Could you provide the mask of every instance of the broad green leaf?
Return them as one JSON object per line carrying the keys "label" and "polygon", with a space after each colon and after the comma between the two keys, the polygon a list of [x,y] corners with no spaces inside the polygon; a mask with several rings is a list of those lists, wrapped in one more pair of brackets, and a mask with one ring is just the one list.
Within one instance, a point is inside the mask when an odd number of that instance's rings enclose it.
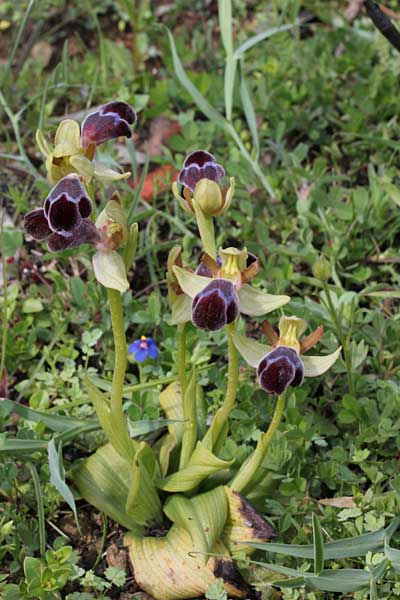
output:
{"label": "broad green leaf", "polygon": [[97,415],[102,427],[106,433],[110,442],[111,442],[118,453],[130,463],[132,463],[135,454],[134,447],[136,443],[131,440],[125,426],[125,422],[122,424],[117,420],[111,409],[108,399],[90,380],[86,375],[84,382],[88,390],[89,397],[95,408]]}
{"label": "broad green leaf", "polygon": [[385,540],[384,546],[384,550],[386,558],[390,561],[391,566],[396,573],[400,574],[400,550],[390,547],[387,540]]}
{"label": "broad green leaf", "polygon": [[125,265],[122,257],[116,251],[109,252],[105,252],[98,250],[93,256],[92,261],[96,279],[104,286],[121,292],[122,293],[129,289],[129,284],[126,275]]}
{"label": "broad green leaf", "polygon": [[109,443],[99,449],[87,459],[72,467],[72,478],[81,495],[85,500],[128,529],[142,533],[142,527],[136,520],[135,510],[125,510],[132,483],[132,464],[121,457]]}
{"label": "broad green leaf", "polygon": [[305,355],[301,357],[304,367],[304,373],[306,377],[316,377],[323,374],[336,362],[340,355],[341,347],[340,347],[333,353],[328,355],[322,356],[309,356]]}
{"label": "broad green leaf", "polygon": [[290,297],[285,295],[273,295],[265,293],[247,284],[246,284],[241,287],[238,294],[239,298],[240,310],[244,314],[252,316],[261,316],[270,312],[286,304],[290,301]]}
{"label": "broad green leaf", "polygon": [[148,526],[157,522],[161,522],[161,503],[154,480],[159,478],[159,470],[152,449],[146,444],[142,442],[136,452],[131,477],[131,483],[125,508],[127,513],[133,515],[136,522],[140,525]]}
{"label": "broad green leaf", "polygon": [[197,402],[196,391],[197,385],[195,373],[193,370],[183,398],[183,409],[184,423],[180,461],[179,468],[183,469],[188,463],[195,447],[197,439],[197,425],[196,410]]}
{"label": "broad green leaf", "polygon": [[313,589],[331,592],[348,593],[362,590],[368,587],[370,582],[370,576],[368,572],[361,569],[338,569],[336,570],[324,570],[321,575],[313,577],[305,577],[306,584]]}
{"label": "broad green leaf", "polygon": [[205,286],[209,284],[211,280],[210,278],[201,276],[191,272],[183,268],[178,266],[174,266],[173,269],[174,273],[177,278],[179,284],[182,289],[188,296],[192,298],[195,296],[205,288]]}
{"label": "broad green leaf", "polygon": [[[166,513],[174,523],[166,536],[159,538],[138,536],[128,533],[123,541],[128,547],[137,583],[151,596],[168,600],[184,599],[204,596],[209,586],[218,582],[217,572],[222,568],[220,556],[224,557],[223,566],[233,569],[233,565],[223,545],[218,540],[227,517],[227,504],[223,488],[220,487],[190,499],[180,496],[174,496],[166,506]],[[240,591],[227,580],[223,587],[231,597],[241,597]],[[219,556],[207,556],[210,552]]]}
{"label": "broad green leaf", "polygon": [[171,492],[187,492],[197,487],[204,479],[221,470],[226,469],[233,464],[234,460],[229,461],[225,461],[217,457],[199,441],[198,441],[195,449],[186,467],[183,469],[165,478],[160,480],[159,485],[160,489]]}
{"label": "broad green leaf", "polygon": [[[348,558],[360,556],[365,556],[369,551],[376,552],[383,550],[384,542],[385,538],[390,539],[390,537],[397,528],[399,524],[399,520],[395,518],[389,526],[367,534],[362,535],[324,544],[324,556],[325,560]],[[273,543],[251,543],[254,547],[269,552],[307,559],[313,559],[314,555],[314,550],[313,545],[300,545]]]}
{"label": "broad green leaf", "polygon": [[232,332],[232,336],[235,346],[246,362],[252,367],[257,368],[260,362],[272,349],[272,347],[268,345],[260,343],[252,339],[239,334],[236,331]]}
{"label": "broad green leaf", "polygon": [[316,575],[320,575],[324,568],[324,544],[321,526],[317,516],[313,513],[312,517],[313,533],[314,559],[314,572]]}
{"label": "broad green leaf", "polygon": [[65,470],[63,465],[62,450],[62,446],[60,443],[58,451],[57,450],[54,438],[48,443],[48,459],[50,474],[50,482],[55,486],[57,490],[70,507],[73,512],[75,520],[79,529],[79,523],[76,508],[75,500],[73,495],[65,480]]}
{"label": "broad green leaf", "polygon": [[184,422],[183,411],[183,407],[181,391],[179,384],[175,381],[169,385],[160,393],[159,400],[160,404],[168,418],[171,422],[168,426],[168,434],[162,440],[160,444],[159,456],[159,460],[161,471],[163,477],[167,476],[171,454],[174,449],[178,446],[182,439]]}

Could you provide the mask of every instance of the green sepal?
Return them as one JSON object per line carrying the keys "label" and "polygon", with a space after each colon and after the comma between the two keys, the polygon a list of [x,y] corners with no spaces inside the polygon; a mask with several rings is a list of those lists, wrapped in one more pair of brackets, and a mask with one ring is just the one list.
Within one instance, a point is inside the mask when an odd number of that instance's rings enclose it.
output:
{"label": "green sepal", "polygon": [[122,293],[127,291],[129,288],[129,283],[126,276],[126,270],[123,258],[115,251],[106,252],[99,250],[93,255],[92,260],[95,276],[99,283],[108,288],[116,290]]}
{"label": "green sepal", "polygon": [[207,277],[200,276],[181,267],[175,265],[173,267],[173,271],[178,281],[179,285],[186,295],[187,294],[191,299],[199,293],[210,283],[211,279]]}
{"label": "green sepal", "polygon": [[205,215],[198,203],[193,198],[193,204],[197,223],[201,240],[203,244],[204,251],[212,258],[216,261],[217,251],[216,253],[215,234],[213,221],[213,217]]}
{"label": "green sepal", "polygon": [[338,359],[340,355],[341,351],[341,346],[336,351],[328,355],[318,356],[310,356],[306,355],[301,357],[304,367],[304,373],[305,377],[316,377],[321,375],[325,373]]}
{"label": "green sepal", "polygon": [[[126,507],[132,483],[132,464],[118,454],[111,444],[107,444],[98,449],[92,456],[72,468],[72,479],[83,498],[88,502],[125,527],[139,534],[143,532],[142,525],[138,522],[135,510],[126,511]],[[143,521],[143,517],[138,520]]]}
{"label": "green sepal", "polygon": [[245,283],[240,289],[238,293],[240,309],[240,311],[244,314],[252,316],[262,316],[286,304],[290,301],[290,297],[286,295],[276,295],[268,294]]}
{"label": "green sepal", "polygon": [[192,301],[190,297],[185,294],[176,294],[174,298],[170,301],[171,311],[172,312],[170,320],[168,322],[169,326],[183,324],[191,320],[191,315],[192,313],[191,309]]}
{"label": "green sepal", "polygon": [[215,456],[202,442],[198,441],[192,455],[185,468],[159,481],[158,486],[165,491],[174,492],[187,492],[195,488],[207,477],[217,472],[228,468],[233,464],[234,460],[229,461],[225,461]]}
{"label": "green sepal", "polygon": [[232,331],[232,338],[236,348],[247,363],[252,367],[257,368],[260,362],[272,349],[272,347],[265,344],[262,344],[252,339],[237,333],[236,331]]}
{"label": "green sepal", "polygon": [[123,256],[126,272],[128,272],[131,267],[136,254],[139,229],[137,223],[134,223],[130,226],[128,234],[127,241],[124,251]]}

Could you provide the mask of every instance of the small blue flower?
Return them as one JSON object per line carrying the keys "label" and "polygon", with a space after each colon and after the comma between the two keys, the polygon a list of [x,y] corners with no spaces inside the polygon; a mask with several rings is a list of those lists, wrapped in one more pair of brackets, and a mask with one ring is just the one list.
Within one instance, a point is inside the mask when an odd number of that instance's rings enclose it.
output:
{"label": "small blue flower", "polygon": [[158,354],[158,348],[156,343],[151,337],[141,336],[141,338],[136,340],[128,346],[128,350],[129,354],[132,354],[134,358],[137,362],[141,362],[145,361],[148,357],[152,359],[157,358]]}

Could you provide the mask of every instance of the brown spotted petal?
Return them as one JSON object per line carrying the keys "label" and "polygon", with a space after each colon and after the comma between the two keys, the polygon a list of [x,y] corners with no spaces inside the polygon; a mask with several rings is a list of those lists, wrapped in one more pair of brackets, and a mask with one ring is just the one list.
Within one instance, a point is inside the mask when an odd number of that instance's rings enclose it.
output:
{"label": "brown spotted petal", "polygon": [[284,393],[289,386],[295,387],[299,386],[303,382],[304,374],[304,366],[297,352],[292,348],[284,346],[278,346],[265,356],[258,365],[257,371],[260,387],[269,393],[280,395]]}
{"label": "brown spotted petal", "polygon": [[94,223],[88,219],[86,219],[81,221],[80,225],[73,232],[71,236],[66,236],[58,233],[54,233],[49,237],[48,242],[49,250],[54,252],[74,248],[86,243],[94,244],[100,240],[100,235]]}
{"label": "brown spotted petal", "polygon": [[47,238],[52,232],[48,224],[48,222],[43,209],[36,209],[25,215],[24,222],[24,227],[27,233],[37,240],[42,240]]}
{"label": "brown spotted petal", "polygon": [[82,124],[81,135],[81,143],[83,148],[87,148],[90,144],[94,144],[98,145],[106,141],[122,136],[130,138],[132,135],[131,127],[136,121],[136,113],[127,103],[116,101],[110,102],[103,106],[99,110],[89,114],[84,120]]}
{"label": "brown spotted petal", "polygon": [[80,226],[82,219],[88,218],[92,211],[92,203],[83,185],[79,176],[75,174],[70,174],[61,179],[51,191],[44,204],[44,212],[47,218],[49,226],[53,232],[66,236],[72,236],[73,232]]}
{"label": "brown spotted petal", "polygon": [[198,182],[202,179],[207,179],[218,183],[225,174],[225,170],[221,165],[217,164],[214,156],[209,152],[202,150],[196,150],[188,155],[185,160],[183,167],[178,176],[178,181],[193,192],[195,189]]}

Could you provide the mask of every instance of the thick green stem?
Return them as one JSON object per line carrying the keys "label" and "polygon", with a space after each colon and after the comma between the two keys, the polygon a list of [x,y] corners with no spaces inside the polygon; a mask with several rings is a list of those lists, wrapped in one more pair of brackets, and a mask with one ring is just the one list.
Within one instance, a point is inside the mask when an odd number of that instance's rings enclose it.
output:
{"label": "thick green stem", "polygon": [[323,282],[323,287],[325,294],[327,302],[330,315],[333,322],[343,348],[344,356],[350,394],[355,398],[355,390],[352,373],[351,355],[349,351],[348,340],[344,334],[333,303],[329,288],[326,282]]}
{"label": "thick green stem", "polygon": [[123,388],[127,365],[127,346],[125,334],[121,296],[119,291],[107,288],[115,347],[115,358],[110,401],[110,417],[113,422],[113,434],[119,438],[117,445],[112,438],[110,441],[119,453],[120,444],[122,439],[127,450],[125,458],[132,459],[134,455],[134,448],[127,427],[125,416],[123,410]]}
{"label": "thick green stem", "polygon": [[179,380],[183,397],[185,393],[187,384],[186,371],[186,338],[185,323],[178,325],[178,347],[177,364]]}
{"label": "thick green stem", "polygon": [[273,417],[267,431],[260,436],[256,448],[253,453],[241,468],[230,484],[230,487],[237,492],[241,492],[247,488],[256,474],[263,461],[272,439],[281,421],[285,405],[285,399],[284,394],[278,397]]}
{"label": "thick green stem", "polygon": [[212,449],[217,442],[223,428],[228,419],[231,412],[234,407],[236,398],[239,372],[238,367],[238,352],[233,341],[232,333],[235,329],[235,324],[233,323],[226,326],[228,342],[228,378],[226,394],[222,405],[217,412],[212,423],[203,440],[203,442],[208,448]]}

